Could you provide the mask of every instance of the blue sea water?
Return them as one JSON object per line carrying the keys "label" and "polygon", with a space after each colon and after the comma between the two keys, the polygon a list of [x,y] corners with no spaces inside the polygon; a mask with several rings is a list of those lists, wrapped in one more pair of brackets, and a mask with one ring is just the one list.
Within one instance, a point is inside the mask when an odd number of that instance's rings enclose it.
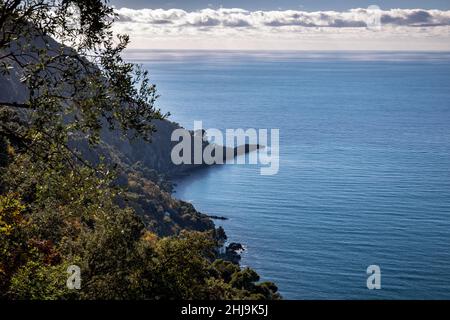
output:
{"label": "blue sea water", "polygon": [[[259,166],[227,165],[198,172],[178,183],[175,196],[193,203],[201,212],[230,218],[216,223],[225,228],[230,241],[241,242],[246,248],[241,264],[254,268],[264,280],[275,281],[285,299],[450,299],[450,53],[302,52],[223,52],[129,51],[128,59],[144,64],[160,92],[159,107],[172,113],[171,119],[191,129],[195,120],[202,120],[205,128],[280,128],[280,172],[273,176],[260,176]],[[381,268],[381,290],[368,290],[366,268],[373,263]]]}

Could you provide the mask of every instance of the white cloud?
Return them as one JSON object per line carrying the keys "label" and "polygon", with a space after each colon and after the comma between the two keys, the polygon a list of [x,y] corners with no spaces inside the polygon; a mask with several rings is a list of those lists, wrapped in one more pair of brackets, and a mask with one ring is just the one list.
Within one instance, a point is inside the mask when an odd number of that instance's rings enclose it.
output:
{"label": "white cloud", "polygon": [[[145,9],[137,10],[122,8],[117,10],[119,17],[115,27],[117,32],[129,33],[133,41],[132,46],[136,48],[243,49],[350,49],[430,50],[450,50],[450,11],[414,9],[394,9],[386,11],[363,9],[354,9],[342,12],[331,11],[311,12],[290,10],[282,11],[249,11],[241,9],[206,9],[190,12],[179,9]],[[381,27],[377,28],[377,21],[381,22]]]}

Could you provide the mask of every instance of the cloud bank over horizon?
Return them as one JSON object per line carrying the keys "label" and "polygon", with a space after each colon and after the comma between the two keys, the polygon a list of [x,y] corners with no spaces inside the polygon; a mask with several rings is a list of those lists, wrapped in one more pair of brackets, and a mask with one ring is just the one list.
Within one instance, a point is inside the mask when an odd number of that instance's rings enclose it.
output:
{"label": "cloud bank over horizon", "polygon": [[116,32],[130,34],[132,41],[131,48],[156,49],[256,49],[275,50],[279,49],[312,50],[450,50],[450,11],[415,9],[393,9],[389,10],[365,9],[354,9],[346,11],[324,11],[310,12],[293,10],[277,11],[250,11],[237,8],[206,9],[190,12],[180,9],[136,9],[121,8],[116,10],[118,18],[115,28]]}

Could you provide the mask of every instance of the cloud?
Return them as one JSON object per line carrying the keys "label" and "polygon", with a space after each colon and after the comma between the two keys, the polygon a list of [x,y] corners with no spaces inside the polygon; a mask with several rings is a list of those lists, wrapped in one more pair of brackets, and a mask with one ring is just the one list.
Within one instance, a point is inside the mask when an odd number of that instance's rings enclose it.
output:
{"label": "cloud", "polygon": [[[376,39],[386,42],[393,42],[400,37],[425,39],[427,43],[432,42],[432,36],[441,41],[449,38],[450,22],[450,11],[415,9],[393,9],[384,11],[371,9],[354,9],[346,11],[324,11],[310,12],[294,10],[276,11],[250,11],[236,8],[206,9],[190,12],[179,9],[143,9],[137,10],[125,8],[117,9],[118,17],[116,32],[126,31],[133,37],[141,39],[151,39],[166,42],[171,40],[185,42],[196,41],[202,36],[204,40],[225,39],[229,42],[233,39],[246,39],[250,41],[257,42],[263,39],[279,39],[284,41],[295,39],[309,40],[314,38],[318,41],[333,39],[342,39],[346,41],[352,41]],[[438,48],[442,49],[442,42]]]}
{"label": "cloud", "polygon": [[266,26],[276,27],[289,26],[314,27],[334,27],[338,28],[353,27],[367,27],[367,21],[375,14],[381,14],[381,23],[393,26],[439,26],[450,25],[450,11],[411,9],[394,9],[386,11],[376,11],[368,9],[354,9],[343,12],[330,11],[316,12],[310,12],[289,10],[283,11],[249,11],[241,9],[206,9],[190,12],[179,9],[164,10],[160,9],[146,9],[136,10],[124,8],[117,10],[119,17],[119,22],[128,22],[152,24],[170,23],[178,27],[201,26],[243,27],[244,26],[256,28]]}
{"label": "cloud", "polygon": [[382,23],[398,25],[408,25],[412,26],[419,25],[429,25],[433,18],[432,14],[424,10],[418,10],[408,13],[410,14],[398,14],[400,15],[383,14],[381,18]]}
{"label": "cloud", "polygon": [[442,26],[450,26],[450,16],[449,11],[428,10],[411,10],[406,13],[401,10],[392,10],[392,14],[382,14],[381,18],[381,22],[385,24],[403,26],[419,27]]}

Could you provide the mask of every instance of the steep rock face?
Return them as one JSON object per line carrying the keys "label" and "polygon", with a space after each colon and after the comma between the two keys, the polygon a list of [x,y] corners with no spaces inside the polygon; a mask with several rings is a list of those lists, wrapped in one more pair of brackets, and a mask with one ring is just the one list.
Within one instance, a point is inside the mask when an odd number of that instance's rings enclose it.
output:
{"label": "steep rock face", "polygon": [[[187,174],[192,170],[201,165],[193,165],[187,164],[175,165],[171,158],[171,154],[173,147],[179,142],[175,141],[171,141],[171,136],[173,131],[179,129],[185,130],[175,123],[165,120],[155,120],[153,123],[156,130],[152,135],[150,143],[141,139],[122,140],[116,133],[110,131],[102,133],[102,140],[107,144],[112,147],[118,152],[124,156],[126,162],[131,165],[138,162],[147,167],[155,170],[170,177],[178,176]],[[187,131],[193,139],[198,139],[200,144],[206,145],[207,143],[201,141],[198,137],[194,137],[192,132]]]}
{"label": "steep rock face", "polygon": [[10,75],[4,75],[0,73],[0,101],[12,103],[13,102],[23,102],[26,97],[26,88],[19,80],[19,74],[17,70],[13,69]]}

